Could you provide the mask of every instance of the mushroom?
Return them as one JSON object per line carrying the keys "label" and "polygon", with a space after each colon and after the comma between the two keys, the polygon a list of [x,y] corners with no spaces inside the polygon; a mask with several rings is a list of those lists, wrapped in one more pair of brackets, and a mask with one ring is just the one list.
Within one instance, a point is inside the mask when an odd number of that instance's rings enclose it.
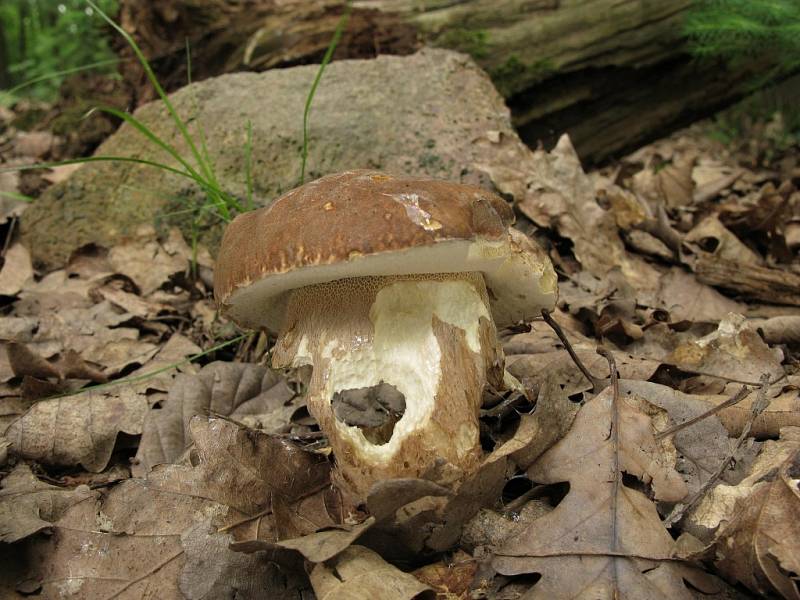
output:
{"label": "mushroom", "polygon": [[363,499],[377,480],[416,477],[454,486],[477,468],[482,457],[478,416],[486,383],[501,389],[514,379],[504,370],[504,358],[495,328],[530,320],[555,304],[558,281],[547,255],[522,233],[510,227],[515,215],[505,200],[479,187],[423,178],[394,176],[364,169],[329,175],[290,191],[265,208],[238,216],[226,229],[215,269],[215,297],[222,310],[241,326],[278,333],[271,361],[276,368],[312,366],[307,398],[308,409],[318,421],[335,455],[339,485]]}

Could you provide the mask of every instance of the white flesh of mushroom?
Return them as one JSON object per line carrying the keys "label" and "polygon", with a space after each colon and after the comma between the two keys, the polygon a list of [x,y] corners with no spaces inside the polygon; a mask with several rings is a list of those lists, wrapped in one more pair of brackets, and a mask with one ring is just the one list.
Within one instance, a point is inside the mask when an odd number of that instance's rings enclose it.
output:
{"label": "white flesh of mushroom", "polygon": [[[324,428],[337,430],[327,432],[335,452],[348,445],[361,461],[378,466],[390,463],[401,448],[405,439],[413,434],[423,437],[428,446],[440,444],[439,454],[456,463],[479,449],[477,415],[487,367],[487,357],[496,351],[496,339],[483,277],[475,272],[408,276],[361,277],[304,287],[292,292],[287,309],[287,326],[277,342],[274,358],[276,365],[313,365],[314,371],[309,389],[309,407]],[[376,386],[382,382],[393,385],[405,398],[405,410],[387,443],[376,444],[369,441],[360,429],[332,417],[331,401],[337,392]],[[430,423],[438,402],[451,402],[462,404],[459,422],[448,423],[444,432],[439,424]],[[472,356],[475,368],[453,380],[452,371],[443,360],[448,361],[455,353]],[[456,329],[454,335],[445,336],[447,347],[442,348],[434,330],[436,320]],[[450,380],[443,376],[443,366],[450,374]],[[438,456],[426,456],[432,464]]]}

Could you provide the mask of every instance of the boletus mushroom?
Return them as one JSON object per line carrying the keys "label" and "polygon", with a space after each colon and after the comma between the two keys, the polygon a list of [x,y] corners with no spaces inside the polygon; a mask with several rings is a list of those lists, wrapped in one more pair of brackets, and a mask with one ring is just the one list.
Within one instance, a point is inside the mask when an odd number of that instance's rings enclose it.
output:
{"label": "boletus mushroom", "polygon": [[486,383],[499,389],[514,378],[506,374],[496,328],[532,319],[544,308],[554,307],[558,281],[547,255],[522,233],[512,228],[513,210],[501,197],[478,187],[431,179],[390,175],[359,169],[327,176],[290,191],[267,207],[238,216],[226,229],[215,269],[215,298],[224,312],[241,326],[278,333],[272,359],[275,368],[312,366],[307,406],[328,438],[336,460],[338,483],[358,497],[365,497],[374,482],[384,479],[420,477],[454,486],[476,468],[482,458],[478,416]]}

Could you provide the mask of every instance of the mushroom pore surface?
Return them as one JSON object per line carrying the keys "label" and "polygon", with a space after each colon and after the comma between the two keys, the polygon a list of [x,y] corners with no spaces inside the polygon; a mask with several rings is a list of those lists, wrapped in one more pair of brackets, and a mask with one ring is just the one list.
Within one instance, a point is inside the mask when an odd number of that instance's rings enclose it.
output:
{"label": "mushroom pore surface", "polygon": [[[274,350],[274,366],[313,366],[307,404],[328,436],[341,472],[357,487],[367,491],[371,479],[396,476],[420,476],[440,458],[463,470],[476,463],[480,455],[478,412],[488,371],[499,363],[502,374],[502,354],[498,347],[483,275],[477,272],[438,274],[360,277],[307,286],[292,291],[287,306],[287,317]],[[371,441],[360,428],[338,419],[331,404],[337,395],[379,386],[399,392],[405,401],[404,410],[387,440]]]}

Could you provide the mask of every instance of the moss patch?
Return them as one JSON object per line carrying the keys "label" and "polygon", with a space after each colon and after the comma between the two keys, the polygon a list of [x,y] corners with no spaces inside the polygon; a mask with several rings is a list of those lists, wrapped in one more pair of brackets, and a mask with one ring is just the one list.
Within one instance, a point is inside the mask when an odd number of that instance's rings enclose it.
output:
{"label": "moss patch", "polygon": [[517,54],[512,54],[505,61],[496,67],[488,69],[490,77],[500,93],[507,98],[523,89],[547,78],[556,70],[555,64],[549,59],[544,58],[528,63],[519,58]]}
{"label": "moss patch", "polygon": [[463,52],[471,55],[474,59],[479,60],[489,56],[488,32],[481,29],[475,30],[464,28],[454,28],[446,31],[439,36],[435,41],[435,45],[438,46]]}

